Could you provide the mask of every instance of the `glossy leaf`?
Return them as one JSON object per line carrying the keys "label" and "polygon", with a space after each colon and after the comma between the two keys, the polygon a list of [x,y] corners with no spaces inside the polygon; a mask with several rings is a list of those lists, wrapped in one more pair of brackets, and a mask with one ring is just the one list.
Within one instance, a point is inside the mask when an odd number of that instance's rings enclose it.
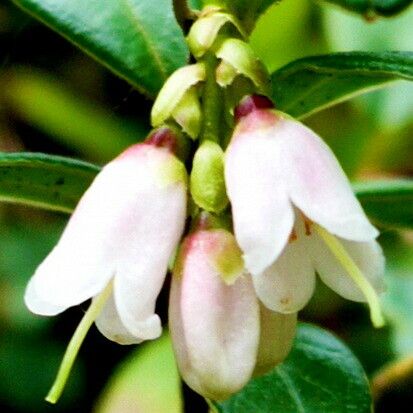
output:
{"label": "glossy leaf", "polygon": [[99,170],[97,166],[85,162],[57,156],[33,153],[0,153],[0,201],[18,203],[63,212],[72,212],[81,196],[88,187]]}
{"label": "glossy leaf", "polygon": [[293,62],[272,73],[273,93],[273,98],[277,108],[288,113],[294,117],[303,118],[321,110],[356,96],[384,86],[397,80],[413,80],[413,52],[386,52],[380,53],[348,52],[304,58]]}
{"label": "glossy leaf", "polygon": [[413,229],[413,179],[407,179],[405,180],[371,181],[355,184],[354,188],[358,198],[361,202],[365,211],[372,220],[382,226],[409,229]]}
{"label": "glossy leaf", "polygon": [[323,412],[346,413],[367,413],[371,411],[371,399],[368,380],[359,362],[346,346],[331,334],[317,327],[309,325],[301,325],[298,330],[294,346],[286,361],[264,376],[253,380],[240,392],[224,402],[216,404],[220,413],[249,413],[253,412],[268,413],[278,412],[287,413],[316,413]]}
{"label": "glossy leaf", "polygon": [[344,8],[361,14],[370,19],[376,16],[391,16],[401,12],[402,11],[412,4],[412,0],[325,0],[331,3],[336,4]]}
{"label": "glossy leaf", "polygon": [[188,59],[188,50],[182,33],[174,17],[171,0],[76,0],[66,1],[44,0],[13,0],[22,8],[70,40],[110,69],[149,96],[155,96],[168,76],[175,70],[186,63]]}
{"label": "glossy leaf", "polygon": [[181,413],[183,409],[180,380],[173,353],[171,342],[168,335],[164,335],[161,339],[147,343],[136,351],[115,371],[108,384],[94,412],[99,413],[141,412],[162,413]]}

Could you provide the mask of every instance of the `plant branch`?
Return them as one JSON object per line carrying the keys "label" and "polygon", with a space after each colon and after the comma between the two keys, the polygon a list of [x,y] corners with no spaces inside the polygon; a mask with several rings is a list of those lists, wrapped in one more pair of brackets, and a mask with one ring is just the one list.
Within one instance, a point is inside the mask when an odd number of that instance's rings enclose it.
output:
{"label": "plant branch", "polygon": [[173,7],[176,18],[178,22],[182,29],[183,29],[185,33],[187,29],[187,22],[190,20],[194,20],[195,16],[194,12],[192,11],[188,5],[187,0],[173,0]]}

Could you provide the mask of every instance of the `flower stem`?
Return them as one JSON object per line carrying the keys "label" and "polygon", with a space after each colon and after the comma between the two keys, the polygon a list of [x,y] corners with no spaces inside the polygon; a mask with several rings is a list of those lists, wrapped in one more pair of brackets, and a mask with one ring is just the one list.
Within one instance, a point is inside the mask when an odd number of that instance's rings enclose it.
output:
{"label": "flower stem", "polygon": [[112,282],[110,282],[106,288],[92,302],[75,331],[68,345],[60,366],[55,380],[45,400],[53,404],[57,402],[63,391],[80,348],[90,328],[102,310],[107,300],[112,292]]}
{"label": "flower stem", "polygon": [[325,243],[347,272],[360,289],[365,297],[370,309],[370,315],[372,322],[375,327],[381,327],[385,324],[383,316],[381,311],[380,304],[377,294],[360,269],[337,238],[323,228],[314,223],[314,227]]}
{"label": "flower stem", "polygon": [[218,410],[212,402],[212,401],[207,398],[205,398],[205,400],[207,404],[209,407],[209,413],[219,413]]}
{"label": "flower stem", "polygon": [[217,63],[217,58],[212,54],[207,54],[205,58],[206,73],[206,77],[202,101],[203,101],[203,113],[204,119],[203,124],[203,128],[201,137],[201,141],[210,140],[210,141],[220,143],[219,135],[221,123],[222,105],[223,96],[222,96],[220,88],[216,81],[215,75]]}

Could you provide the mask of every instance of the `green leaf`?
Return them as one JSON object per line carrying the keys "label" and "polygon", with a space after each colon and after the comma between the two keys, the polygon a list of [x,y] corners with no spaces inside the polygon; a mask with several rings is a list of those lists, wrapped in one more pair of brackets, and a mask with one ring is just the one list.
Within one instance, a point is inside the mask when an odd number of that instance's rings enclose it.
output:
{"label": "green leaf", "polygon": [[116,117],[114,113],[104,107],[99,106],[96,102],[91,102],[74,93],[63,86],[62,82],[45,73],[28,70],[20,69],[9,73],[2,77],[1,88],[2,100],[7,108],[26,122],[42,131],[72,150],[89,160],[106,162],[116,156],[131,144],[143,139],[149,128],[147,125],[132,123]]}
{"label": "green leaf", "polygon": [[346,346],[331,334],[317,327],[309,325],[301,325],[298,330],[294,346],[286,361],[265,376],[252,380],[243,390],[226,401],[217,404],[220,413],[272,413],[276,412],[289,413],[318,413],[322,412],[341,413],[366,413],[371,412],[371,399],[368,380],[359,362]]}
{"label": "green leaf", "polygon": [[188,59],[188,50],[182,33],[174,17],[171,0],[76,0],[66,1],[44,0],[13,0],[21,7],[35,17],[42,21],[74,43],[111,70],[125,79],[140,90],[150,96],[155,96],[168,76],[175,70],[186,63]]}
{"label": "green leaf", "polygon": [[259,16],[263,13],[273,4],[278,2],[280,0],[224,0],[225,5],[228,10],[233,14],[238,17],[247,31],[250,32],[254,27],[255,23]]}
{"label": "green leaf", "polygon": [[340,53],[311,57],[297,60],[272,73],[273,93],[273,98],[277,108],[297,118],[303,118],[321,110],[356,96],[387,85],[391,82],[402,79],[413,80],[413,52],[394,52],[377,53],[357,52]]}
{"label": "green leaf", "polygon": [[386,258],[386,271],[385,278],[387,290],[382,297],[383,308],[386,317],[391,327],[390,332],[392,337],[391,342],[392,347],[398,358],[402,357],[406,357],[413,354],[413,326],[412,319],[413,297],[413,244],[408,238],[404,239],[398,233],[391,233],[384,237],[381,243],[383,247]]}
{"label": "green leaf", "polygon": [[359,13],[365,16],[370,19],[376,16],[392,16],[402,11],[412,4],[412,0],[325,0],[331,3],[336,4],[348,10]]}
{"label": "green leaf", "polygon": [[100,169],[95,165],[80,161],[62,157],[35,153],[0,153],[0,201],[17,203],[70,213],[73,209]]}
{"label": "green leaf", "polygon": [[413,229],[413,179],[400,180],[376,181],[357,183],[353,187],[364,209],[371,219],[379,225],[389,227],[405,229]]}
{"label": "green leaf", "polygon": [[183,413],[183,407],[179,374],[176,366],[170,338],[165,334],[162,338],[148,343],[143,347],[134,352],[114,373],[102,395],[97,407],[94,411],[99,413],[140,412],[163,413]]}

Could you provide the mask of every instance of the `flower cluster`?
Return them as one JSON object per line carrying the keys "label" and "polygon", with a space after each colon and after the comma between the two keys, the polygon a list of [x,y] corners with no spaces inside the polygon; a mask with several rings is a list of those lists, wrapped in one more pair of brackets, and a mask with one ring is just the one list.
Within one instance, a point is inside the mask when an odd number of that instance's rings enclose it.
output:
{"label": "flower cluster", "polygon": [[[177,71],[166,83],[153,108],[152,121],[155,128],[145,142],[134,145],[104,167],[80,201],[57,245],[36,271],[27,288],[25,299],[30,310],[40,315],[55,315],[90,298],[92,302],[74,337],[74,349],[65,358],[49,400],[55,401],[59,395],[81,341],[93,321],[106,337],[121,344],[134,344],[161,336],[161,320],[155,312],[155,305],[169,268],[173,267],[169,307],[169,325],[177,361],[183,379],[196,391],[208,398],[222,400],[241,389],[252,377],[265,373],[286,358],[292,345],[298,311],[304,307],[314,292],[316,271],[327,285],[346,299],[369,302],[373,324],[383,324],[376,294],[383,289],[384,258],[376,239],[378,232],[368,221],[333,153],[317,135],[301,123],[274,109],[268,97],[247,94],[250,89],[261,93],[266,88],[265,71],[240,38],[219,39],[218,33],[227,24],[239,29],[232,17],[218,10],[205,15],[193,25],[188,42],[198,62]],[[224,119],[219,112],[220,92],[231,91],[232,100],[240,101],[238,94],[247,95],[236,107],[224,106]],[[181,142],[191,145],[199,138],[200,143],[193,159],[187,159]],[[229,143],[216,137],[224,123],[229,133]],[[235,85],[239,77],[249,81],[241,87]]]}

